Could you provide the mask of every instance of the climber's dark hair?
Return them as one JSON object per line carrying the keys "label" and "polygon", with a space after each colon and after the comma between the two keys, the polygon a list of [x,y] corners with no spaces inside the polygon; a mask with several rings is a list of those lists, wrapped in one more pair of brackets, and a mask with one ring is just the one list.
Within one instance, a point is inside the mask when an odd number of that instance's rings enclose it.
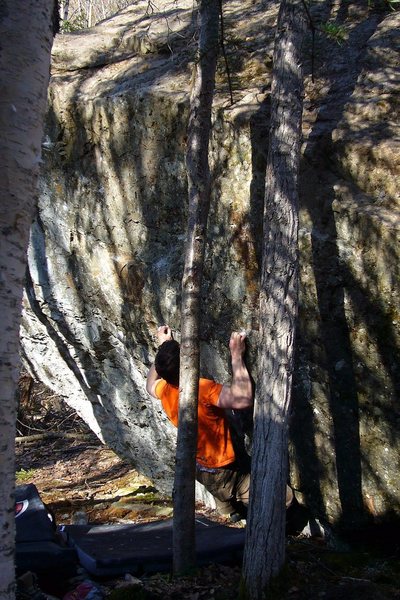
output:
{"label": "climber's dark hair", "polygon": [[175,386],[179,386],[180,347],[179,343],[175,340],[166,340],[159,348],[155,358],[155,368],[159,377],[166,380],[169,383]]}

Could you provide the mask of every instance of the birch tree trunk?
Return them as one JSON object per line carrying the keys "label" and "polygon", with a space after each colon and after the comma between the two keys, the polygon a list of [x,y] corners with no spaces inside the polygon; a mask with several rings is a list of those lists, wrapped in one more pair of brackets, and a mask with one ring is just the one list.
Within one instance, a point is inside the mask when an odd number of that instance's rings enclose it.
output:
{"label": "birch tree trunk", "polygon": [[199,317],[200,295],[203,271],[206,231],[210,200],[210,176],[208,158],[208,151],[211,123],[211,114],[218,47],[219,0],[199,0],[199,53],[190,101],[190,111],[186,159],[189,199],[188,220],[184,270],[182,283],[181,330],[181,348],[179,417],[174,488],[173,559],[175,573],[182,573],[195,564],[195,462],[197,443],[197,417],[199,366]]}
{"label": "birch tree trunk", "polygon": [[268,158],[267,162],[262,265],[260,299],[260,334],[258,360],[258,381],[254,414],[254,429],[249,517],[247,523],[243,576],[247,596],[253,600],[263,598],[271,578],[279,574],[285,562],[285,502],[287,475],[288,418],[291,394],[298,293],[298,174],[300,147],[303,87],[301,61],[301,45],[304,27],[303,9],[300,0],[282,0],[279,13],[275,41],[271,98],[271,120]]}
{"label": "birch tree trunk", "polygon": [[14,499],[15,461],[14,445],[16,417],[15,394],[19,371],[19,332],[23,284],[29,233],[36,197],[36,184],[41,152],[41,145],[49,75],[50,55],[53,36],[52,23],[54,3],[47,0],[2,0],[0,10],[0,206],[0,311],[2,325],[0,343],[0,436],[1,444],[0,465],[0,600],[8,600],[14,597],[15,503]]}
{"label": "birch tree trunk", "polygon": [[87,27],[90,28],[91,28],[92,24],[92,0],[88,0],[87,3]]}

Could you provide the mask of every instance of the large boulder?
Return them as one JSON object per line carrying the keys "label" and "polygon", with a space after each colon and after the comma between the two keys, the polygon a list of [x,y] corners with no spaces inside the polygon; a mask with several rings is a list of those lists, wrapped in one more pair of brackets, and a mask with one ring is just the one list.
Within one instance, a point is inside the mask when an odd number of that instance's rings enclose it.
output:
{"label": "large boulder", "polygon": [[[145,392],[145,377],[156,350],[154,333],[158,324],[168,322],[180,336],[180,284],[186,222],[187,190],[184,156],[191,72],[195,54],[194,20],[191,1],[178,4],[163,2],[163,11],[149,12],[147,1],[138,2],[93,29],[59,37],[55,43],[38,213],[32,228],[21,338],[24,360],[32,373],[64,397],[104,442],[130,461],[163,491],[171,492],[175,433],[156,401]],[[320,42],[318,67],[313,84],[307,66],[302,174],[300,247],[301,267],[300,315],[291,440],[291,480],[311,507],[332,522],[353,525],[370,514],[381,517],[390,511],[399,511],[398,455],[399,410],[395,401],[398,392],[399,304],[398,188],[392,182],[399,174],[397,99],[400,85],[394,78],[398,53],[381,51],[398,30],[399,15],[369,14],[356,9],[346,17],[351,31],[347,44],[339,48],[329,41]],[[226,48],[231,67],[234,102],[231,106],[223,61],[219,65],[210,151],[213,184],[201,321],[202,373],[223,382],[229,382],[228,338],[232,329],[248,330],[250,369],[254,371],[258,328],[258,288],[273,35],[277,7],[244,1],[228,3],[225,9]],[[391,85],[383,86],[379,77],[383,71]]]}

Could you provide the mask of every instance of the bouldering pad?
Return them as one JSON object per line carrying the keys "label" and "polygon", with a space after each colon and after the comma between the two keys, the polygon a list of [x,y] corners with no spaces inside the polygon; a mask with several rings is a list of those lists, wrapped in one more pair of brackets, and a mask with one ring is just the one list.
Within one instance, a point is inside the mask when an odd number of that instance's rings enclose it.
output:
{"label": "bouldering pad", "polygon": [[[147,573],[172,571],[172,519],[142,524],[80,525],[67,525],[63,527],[62,532],[68,544],[76,550],[81,565],[91,574],[97,576],[116,576],[128,573],[138,576]],[[227,564],[236,563],[242,558],[244,544],[245,530],[222,525],[203,518],[196,518],[196,549],[197,565],[202,566],[213,563]]]}
{"label": "bouldering pad", "polygon": [[29,571],[39,576],[53,577],[55,578],[72,576],[76,572],[77,562],[77,558],[76,551],[71,547],[66,548],[55,542],[44,540],[46,541],[22,542],[16,544],[16,564],[17,576]]}
{"label": "bouldering pad", "polygon": [[15,492],[16,555],[16,570],[17,576],[27,571],[31,571],[38,575],[44,575],[58,577],[62,575],[69,576],[76,572],[77,558],[75,550],[64,545],[57,531],[54,518],[41,499],[35,484],[27,484],[21,486],[17,486]]}
{"label": "bouldering pad", "polygon": [[17,486],[15,490],[15,514],[16,536],[16,543],[23,543],[41,541],[54,541],[56,536],[56,527],[53,517],[46,507],[41,498],[35,485],[33,484],[28,484]]}

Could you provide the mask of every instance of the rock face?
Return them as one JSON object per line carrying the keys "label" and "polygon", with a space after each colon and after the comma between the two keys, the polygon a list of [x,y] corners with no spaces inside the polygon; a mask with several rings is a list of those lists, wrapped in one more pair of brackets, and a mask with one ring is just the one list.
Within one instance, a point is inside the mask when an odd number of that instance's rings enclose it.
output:
{"label": "rock face", "polygon": [[[91,30],[59,37],[55,44],[38,214],[32,229],[22,329],[22,349],[25,362],[34,375],[61,394],[103,440],[153,480],[162,491],[171,492],[175,431],[163,414],[158,403],[145,393],[145,376],[156,351],[154,333],[158,324],[167,322],[179,333],[180,282],[186,221],[187,190],[184,157],[191,69],[195,50],[192,2],[163,3],[163,12],[146,12],[148,2],[139,2]],[[398,41],[400,20],[397,13],[369,13],[350,3],[347,15],[316,9],[315,20],[341,19],[349,34],[344,46],[317,38],[315,83],[310,80],[310,50],[305,44],[306,95],[304,108],[300,246],[301,266],[300,314],[291,439],[291,481],[313,510],[330,521],[350,527],[368,516],[400,511],[399,460],[400,410],[397,403],[399,388],[399,178]],[[258,321],[258,281],[273,35],[277,6],[254,5],[248,0],[227,4],[225,17],[227,53],[231,68],[234,105],[230,105],[223,61],[219,68],[210,153],[213,171],[213,196],[209,227],[202,315],[202,370],[204,375],[229,383],[228,339],[232,329],[248,330],[250,369],[255,367]]]}

